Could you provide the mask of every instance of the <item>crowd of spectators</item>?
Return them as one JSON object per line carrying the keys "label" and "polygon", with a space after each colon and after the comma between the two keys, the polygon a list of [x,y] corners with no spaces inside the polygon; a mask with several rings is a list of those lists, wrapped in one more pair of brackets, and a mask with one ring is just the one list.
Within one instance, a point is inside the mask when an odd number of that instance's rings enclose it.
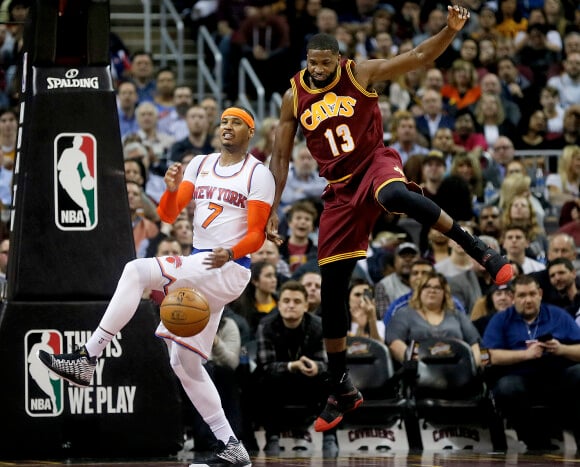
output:
{"label": "crowd of spectators", "polygon": [[[377,220],[366,259],[358,261],[350,288],[351,335],[372,337],[389,347],[395,360],[403,362],[409,343],[432,335],[466,340],[478,357],[481,347],[492,348],[491,359],[504,366],[521,362],[502,349],[519,350],[532,359],[561,357],[561,368],[575,368],[576,348],[580,333],[571,328],[580,306],[577,248],[580,236],[580,8],[574,0],[488,1],[469,0],[470,22],[439,59],[394,81],[377,84],[385,143],[399,150],[407,175],[469,231],[481,235],[512,262],[516,275],[534,278],[498,288],[458,245],[425,226],[415,226],[402,217],[386,213]],[[312,417],[318,413],[326,364],[319,316],[320,276],[316,260],[318,220],[326,181],[318,175],[316,163],[305,144],[298,140],[280,207],[281,230],[287,238],[280,248],[268,241],[252,257],[252,279],[243,295],[227,307],[208,366],[217,381],[234,428],[250,449],[258,449],[252,430],[265,426],[270,453],[279,452],[279,434],[288,431],[296,440],[296,450],[307,435],[309,417],[284,427],[270,417],[281,401],[265,399],[266,411],[256,411],[257,400],[249,396],[258,384],[269,388],[261,394],[284,394],[292,402],[293,388],[307,384]],[[208,25],[224,56],[224,95],[233,102],[237,96],[237,59],[248,57],[269,94],[287,90],[290,76],[304,66],[306,41],[318,31],[336,35],[343,56],[357,61],[393,57],[437,33],[445,24],[446,2],[418,0],[324,1],[218,0],[202,15],[186,2],[178,6],[191,20],[190,27]],[[194,157],[219,150],[219,116],[222,110],[213,96],[194,96],[195,83],[178,83],[172,68],[157,68],[150,52],[128,51],[117,37],[111,52],[136,257],[190,253],[192,241],[191,208],[186,208],[174,225],[163,224],[154,211],[164,187],[163,176],[170,161],[188,162]],[[14,159],[18,117],[14,80],[21,39],[17,26],[0,26],[0,204],[1,210],[0,275],[5,277]],[[278,119],[274,115],[261,122],[249,152],[268,165]],[[535,331],[531,339],[505,341],[493,333],[513,320]],[[211,448],[211,436],[195,416],[191,422],[197,449]],[[498,380],[499,399],[508,405],[521,395]],[[4,13],[14,17],[28,7],[27,0],[10,0]],[[534,315],[523,305],[526,294],[541,301]],[[559,324],[550,327],[539,318],[543,306]],[[520,157],[518,150],[549,151],[551,159],[541,155]],[[552,338],[540,346],[538,328],[548,327]],[[508,413],[520,428],[525,407]],[[328,434],[324,447],[336,451],[335,433]],[[522,437],[533,447],[546,441],[532,439],[526,431]],[[524,377],[519,379],[518,390],[530,388]],[[570,369],[570,381],[577,381]]]}

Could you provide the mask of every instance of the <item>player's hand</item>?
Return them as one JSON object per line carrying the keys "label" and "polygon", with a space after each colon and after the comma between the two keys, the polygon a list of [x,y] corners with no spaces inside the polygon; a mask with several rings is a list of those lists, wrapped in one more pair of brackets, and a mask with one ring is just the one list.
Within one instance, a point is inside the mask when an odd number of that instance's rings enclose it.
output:
{"label": "player's hand", "polygon": [[179,185],[183,179],[183,175],[182,164],[178,162],[175,162],[168,168],[164,177],[164,180],[168,191],[175,192],[179,186]]}
{"label": "player's hand", "polygon": [[208,269],[212,269],[221,267],[228,262],[230,257],[228,250],[220,247],[214,249],[204,258],[203,263]]}
{"label": "player's hand", "polygon": [[462,29],[470,15],[470,14],[467,8],[457,5],[448,6],[448,11],[447,26],[452,30],[457,32]]}
{"label": "player's hand", "polygon": [[273,209],[272,209],[269,217],[267,222],[266,229],[267,239],[274,242],[278,246],[282,244],[283,240],[278,233],[279,220],[277,212]]}

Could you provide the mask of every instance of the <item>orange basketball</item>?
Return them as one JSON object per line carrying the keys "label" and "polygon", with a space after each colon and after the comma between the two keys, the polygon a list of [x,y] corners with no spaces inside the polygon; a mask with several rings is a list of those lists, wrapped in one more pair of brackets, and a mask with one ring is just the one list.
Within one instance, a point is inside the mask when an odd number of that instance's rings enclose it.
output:
{"label": "orange basketball", "polygon": [[204,295],[192,288],[180,288],[172,291],[164,298],[160,306],[160,318],[167,329],[172,333],[181,337],[190,337],[195,335],[202,331],[208,323],[210,316],[210,311],[208,302]]}

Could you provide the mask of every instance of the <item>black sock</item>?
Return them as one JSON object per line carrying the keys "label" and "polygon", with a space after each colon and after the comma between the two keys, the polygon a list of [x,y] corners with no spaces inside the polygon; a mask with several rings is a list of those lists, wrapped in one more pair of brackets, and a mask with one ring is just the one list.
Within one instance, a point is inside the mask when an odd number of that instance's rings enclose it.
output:
{"label": "black sock", "polygon": [[453,222],[452,228],[447,232],[443,233],[448,237],[453,240],[463,248],[467,254],[480,263],[485,249],[485,245],[477,237],[473,236],[468,232],[462,229],[461,227],[457,222]]}
{"label": "black sock", "polygon": [[346,350],[339,352],[327,352],[328,360],[328,367],[330,375],[330,381],[332,385],[336,385],[340,383],[342,378],[347,371],[346,362]]}

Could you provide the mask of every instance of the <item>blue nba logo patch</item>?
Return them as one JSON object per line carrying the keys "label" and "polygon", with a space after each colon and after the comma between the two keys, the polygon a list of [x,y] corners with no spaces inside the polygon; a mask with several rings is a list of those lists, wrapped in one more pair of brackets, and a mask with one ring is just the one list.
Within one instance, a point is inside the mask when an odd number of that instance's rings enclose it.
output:
{"label": "blue nba logo patch", "polygon": [[97,150],[96,140],[94,136],[88,133],[61,133],[54,139],[54,175],[55,185],[54,189],[55,203],[55,223],[60,230],[88,231],[94,229],[98,223],[97,182],[96,174]]}
{"label": "blue nba logo patch", "polygon": [[56,330],[31,330],[25,335],[24,352],[26,370],[25,375],[25,393],[26,413],[32,417],[54,417],[60,415],[64,409],[63,384],[62,379],[51,373],[40,361],[37,356],[38,350],[43,350],[51,354],[62,353],[63,341],[61,333]]}

